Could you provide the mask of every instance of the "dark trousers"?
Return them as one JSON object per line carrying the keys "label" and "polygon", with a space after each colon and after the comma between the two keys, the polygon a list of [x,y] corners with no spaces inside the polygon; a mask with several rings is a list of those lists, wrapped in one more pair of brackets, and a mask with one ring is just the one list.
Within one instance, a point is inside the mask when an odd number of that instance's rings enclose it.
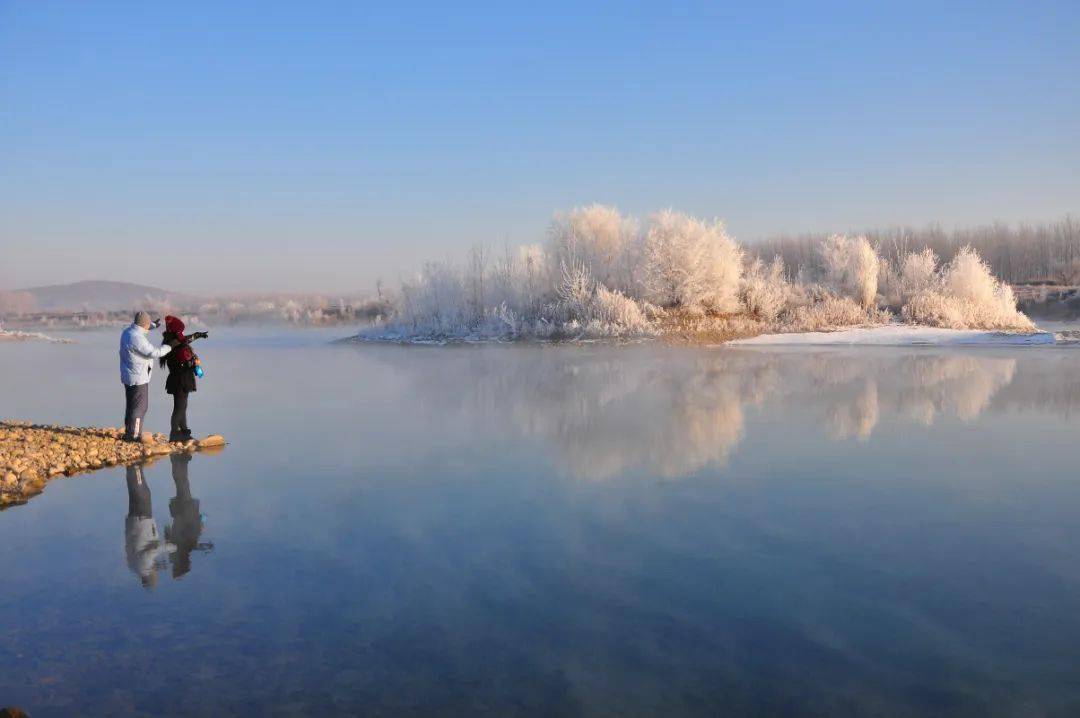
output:
{"label": "dark trousers", "polygon": [[176,391],[173,395],[173,408],[171,416],[170,431],[172,434],[185,433],[189,432],[186,415],[188,403],[188,392],[184,392]]}
{"label": "dark trousers", "polygon": [[131,386],[125,385],[125,414],[124,418],[125,432],[125,438],[136,439],[140,437],[142,430],[142,421],[148,408],[149,383]]}

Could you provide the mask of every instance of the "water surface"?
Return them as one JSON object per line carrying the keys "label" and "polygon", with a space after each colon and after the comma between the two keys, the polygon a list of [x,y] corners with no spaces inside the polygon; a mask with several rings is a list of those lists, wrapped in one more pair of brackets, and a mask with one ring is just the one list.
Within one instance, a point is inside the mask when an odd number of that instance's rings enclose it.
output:
{"label": "water surface", "polygon": [[[56,481],[29,504],[0,513],[0,704],[19,705],[35,715],[469,714],[508,715],[1074,715],[1080,711],[1080,562],[1080,484],[1076,482],[1080,353],[1059,346],[993,350],[750,350],[585,346],[416,347],[326,345],[327,333],[218,329],[202,349],[208,372],[190,406],[196,433],[223,432],[231,442],[225,452]],[[122,407],[113,333],[91,332],[72,345],[0,344],[0,415],[40,421],[118,425]],[[156,376],[148,427],[166,430],[169,400]]]}

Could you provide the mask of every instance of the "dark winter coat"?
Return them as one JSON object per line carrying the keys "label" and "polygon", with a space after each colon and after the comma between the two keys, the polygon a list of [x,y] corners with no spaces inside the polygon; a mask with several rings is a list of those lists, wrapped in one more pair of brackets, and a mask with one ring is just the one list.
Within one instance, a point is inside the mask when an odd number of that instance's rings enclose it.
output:
{"label": "dark winter coat", "polygon": [[179,339],[175,333],[167,331],[163,334],[163,343],[171,346],[175,349],[163,358],[168,369],[168,376],[166,380],[166,390],[168,394],[196,392],[196,385],[195,365],[193,359],[184,360],[180,358],[184,352],[174,350],[178,347],[187,345],[188,339]]}

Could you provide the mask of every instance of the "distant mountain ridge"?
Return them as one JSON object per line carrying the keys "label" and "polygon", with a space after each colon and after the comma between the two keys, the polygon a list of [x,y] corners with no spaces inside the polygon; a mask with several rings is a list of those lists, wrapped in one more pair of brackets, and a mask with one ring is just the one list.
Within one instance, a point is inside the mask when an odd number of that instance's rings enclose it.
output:
{"label": "distant mountain ridge", "polygon": [[189,306],[199,301],[196,296],[133,283],[99,280],[88,280],[67,284],[42,286],[23,289],[16,291],[33,296],[36,311],[101,311],[131,309],[150,304],[158,305],[165,303],[181,306]]}

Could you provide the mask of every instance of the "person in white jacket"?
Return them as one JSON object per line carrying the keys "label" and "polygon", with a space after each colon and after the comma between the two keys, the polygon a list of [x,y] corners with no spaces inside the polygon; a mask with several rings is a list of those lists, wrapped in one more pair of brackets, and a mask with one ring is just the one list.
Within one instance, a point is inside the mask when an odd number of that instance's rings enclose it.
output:
{"label": "person in white jacket", "polygon": [[150,315],[144,311],[137,311],[133,323],[122,333],[119,350],[121,374],[121,380],[125,388],[125,440],[138,441],[141,437],[142,421],[148,408],[149,389],[153,360],[169,354],[171,347],[167,345],[154,347],[149,340],[148,333],[152,325]]}

